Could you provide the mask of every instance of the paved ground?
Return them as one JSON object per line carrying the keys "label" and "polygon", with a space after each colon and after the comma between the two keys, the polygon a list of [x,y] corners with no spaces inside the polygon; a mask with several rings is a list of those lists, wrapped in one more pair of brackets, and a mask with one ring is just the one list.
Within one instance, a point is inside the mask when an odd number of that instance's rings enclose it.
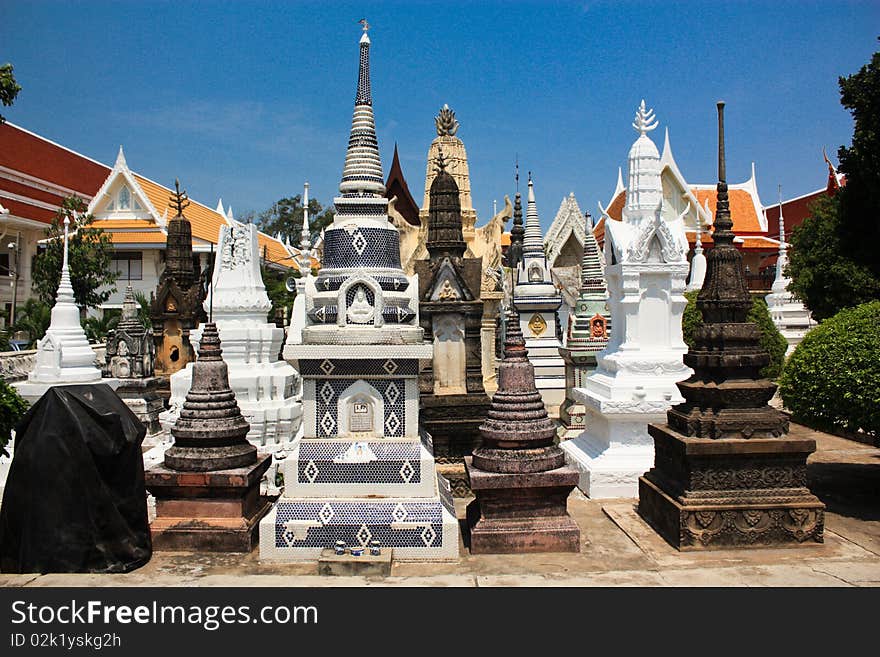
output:
{"label": "paved ground", "polygon": [[[576,491],[569,500],[569,509],[582,530],[582,551],[578,554],[496,555],[470,556],[463,545],[458,564],[394,563],[391,577],[381,578],[317,576],[315,564],[273,565],[259,563],[256,551],[248,555],[157,552],[145,567],[125,575],[0,575],[1,586],[520,586],[880,586],[880,449],[792,425],[792,434],[817,438],[818,449],[810,461],[810,487],[827,505],[825,544],[796,548],[712,551],[701,553],[679,553],[657,536],[635,512],[635,499],[591,501]],[[462,519],[466,500],[457,500],[458,517]]]}

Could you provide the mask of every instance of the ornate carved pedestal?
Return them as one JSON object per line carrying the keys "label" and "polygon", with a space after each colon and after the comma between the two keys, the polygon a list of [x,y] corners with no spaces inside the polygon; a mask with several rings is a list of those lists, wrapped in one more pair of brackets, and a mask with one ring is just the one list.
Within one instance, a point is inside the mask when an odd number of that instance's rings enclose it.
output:
{"label": "ornate carved pedestal", "polygon": [[146,486],[156,499],[156,518],[151,525],[153,545],[157,550],[187,550],[229,552],[249,552],[258,545],[259,522],[271,508],[270,500],[259,496],[260,480],[272,462],[272,454],[262,454],[255,464],[246,467],[206,472],[184,472],[170,469],[162,465],[152,468],[146,472]]}
{"label": "ornate carved pedestal", "polygon": [[578,472],[567,466],[543,472],[510,474],[484,471],[473,468],[473,457],[466,457],[465,462],[472,489],[477,498],[468,505],[466,515],[470,531],[470,550],[472,554],[485,554],[539,552],[579,552],[580,530],[575,522],[567,513],[567,497],[578,482]]}
{"label": "ornate carved pedestal", "polygon": [[824,506],[807,488],[806,459],[816,449],[815,440],[787,438],[713,440],[686,437],[664,426],[649,425],[649,433],[654,438],[656,466],[639,479],[639,512],[667,541],[680,550],[693,550],[730,547],[795,545],[823,542]]}

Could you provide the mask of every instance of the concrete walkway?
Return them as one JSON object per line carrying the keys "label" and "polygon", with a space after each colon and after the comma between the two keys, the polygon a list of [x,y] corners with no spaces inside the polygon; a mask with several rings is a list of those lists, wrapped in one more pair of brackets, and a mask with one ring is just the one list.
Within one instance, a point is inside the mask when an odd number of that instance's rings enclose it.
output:
{"label": "concrete walkway", "polygon": [[[304,587],[349,586],[440,586],[445,587],[536,586],[880,586],[880,449],[792,425],[792,435],[815,438],[819,447],[810,460],[810,487],[827,505],[825,543],[794,548],[737,550],[679,553],[659,537],[635,512],[636,499],[593,501],[576,491],[569,500],[569,509],[582,531],[582,551],[578,554],[470,555],[462,544],[460,562],[451,564],[394,563],[391,577],[383,578],[318,576],[315,564],[261,564],[257,555],[156,552],[147,566],[126,575],[0,575],[0,586],[265,586]],[[468,500],[456,500],[459,519]]]}

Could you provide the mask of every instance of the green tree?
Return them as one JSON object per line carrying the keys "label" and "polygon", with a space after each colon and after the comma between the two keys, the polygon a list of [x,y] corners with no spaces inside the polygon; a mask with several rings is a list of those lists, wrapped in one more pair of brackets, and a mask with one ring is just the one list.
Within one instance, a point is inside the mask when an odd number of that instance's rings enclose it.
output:
{"label": "green tree", "polygon": [[4,449],[11,437],[11,432],[20,419],[24,416],[28,408],[28,404],[19,394],[15,388],[2,379],[0,379],[0,452],[7,455],[9,453]]}
{"label": "green tree", "polygon": [[846,185],[838,192],[840,217],[839,232],[851,260],[868,268],[875,278],[880,279],[880,260],[877,256],[876,246],[880,240],[880,52],[875,52],[870,62],[853,75],[839,78],[841,104],[852,113],[854,124],[851,147],[841,146],[838,152],[840,165],[839,170],[846,175]]}
{"label": "green tree", "polygon": [[290,270],[286,272],[282,272],[265,266],[261,266],[262,279],[268,296],[272,304],[266,320],[273,323],[278,315],[279,311],[284,312],[286,308],[285,319],[289,319],[296,293],[288,291],[286,287],[286,282],[289,277],[299,278],[300,274],[294,270]]}
{"label": "green tree", "polygon": [[69,262],[70,276],[76,303],[83,313],[86,308],[94,308],[107,301],[116,288],[114,284],[118,275],[111,267],[113,249],[110,237],[100,229],[93,227],[94,217],[86,212],[87,206],[84,200],[75,196],[65,198],[46,232],[49,239],[44,252],[35,259],[33,270],[33,290],[46,304],[53,305],[59,284],[63,255],[64,217],[69,218]]}
{"label": "green tree", "polygon": [[[14,67],[10,62],[0,66],[0,101],[5,106],[11,106],[21,89],[20,85],[18,85],[14,75]],[[5,117],[0,113],[0,124],[5,123]]]}
{"label": "green tree", "polygon": [[[753,303],[746,320],[757,324],[760,332],[760,347],[768,352],[770,356],[770,363],[760,371],[761,376],[771,379],[775,379],[781,374],[787,348],[787,342],[773,323],[765,299],[758,297],[753,297]],[[683,338],[690,349],[695,346],[694,331],[703,323],[702,314],[695,304],[699,291],[695,290],[684,294],[688,301],[682,318]]]}
{"label": "green tree", "polygon": [[13,333],[21,331],[28,335],[29,343],[29,348],[34,348],[37,341],[44,336],[51,322],[51,309],[49,305],[37,298],[31,298],[17,309],[14,323],[11,329]]}
{"label": "green tree", "polygon": [[[282,240],[288,239],[292,245],[299,245],[303,221],[303,210],[301,194],[296,196],[283,198],[278,201],[270,208],[257,215],[257,224],[261,231],[270,235],[280,235]],[[313,243],[325,226],[329,225],[333,219],[333,210],[332,206],[325,209],[316,199],[309,199],[309,227],[311,240]]]}
{"label": "green tree", "polygon": [[792,231],[790,260],[787,272],[793,281],[789,288],[810,310],[814,318],[820,321],[835,315],[841,309],[858,305],[880,297],[880,260],[876,253],[876,245],[880,239],[880,52],[876,52],[869,63],[853,75],[839,78],[841,104],[851,112],[854,122],[852,146],[839,148],[840,171],[846,175],[846,184],[832,197],[819,198],[811,207],[811,216]]}
{"label": "green tree", "polygon": [[121,309],[106,309],[100,317],[87,317],[82,323],[83,328],[89,341],[99,343],[106,340],[110,332],[115,329],[121,317]]}
{"label": "green tree", "polygon": [[792,279],[789,289],[809,308],[814,319],[820,321],[833,316],[842,309],[858,305],[880,297],[880,280],[867,265],[856,261],[850,257],[854,247],[843,236],[839,194],[833,197],[821,196],[811,207],[811,215],[800,225],[794,228],[791,238],[790,260],[786,272]]}

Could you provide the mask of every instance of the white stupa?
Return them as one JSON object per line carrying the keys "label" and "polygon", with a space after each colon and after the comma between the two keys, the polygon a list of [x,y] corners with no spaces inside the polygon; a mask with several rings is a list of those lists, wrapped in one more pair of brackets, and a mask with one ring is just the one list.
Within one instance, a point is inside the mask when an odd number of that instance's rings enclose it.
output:
{"label": "white stupa", "polygon": [[669,406],[684,401],[675,384],[693,373],[681,360],[687,349],[682,336],[682,317],[686,304],[684,292],[688,266],[686,256],[688,248],[683,219],[690,206],[673,221],[664,220],[659,151],[646,134],[658,125],[643,100],[632,126],[640,133],[629,154],[629,185],[621,222],[605,217],[605,257],[612,330],[607,348],[597,354],[597,368],[572,395],[586,407],[585,433],[561,444],[569,462],[581,471],[579,488],[592,498],[637,496],[637,479],[654,464],[653,441],[646,430],[649,423],[664,421]]}
{"label": "white stupa", "polygon": [[[290,450],[300,428],[302,414],[300,377],[292,366],[279,358],[285,331],[266,320],[271,304],[260,274],[258,237],[256,226],[233,221],[220,227],[217,254],[210,293],[204,304],[205,310],[212,316],[220,335],[224,360],[227,364],[229,380],[242,413],[251,426],[247,438],[262,450],[273,452]],[[193,363],[171,376],[171,396],[169,410],[159,415],[163,428],[169,430],[176,421],[191,385]],[[194,346],[200,341],[202,326],[190,331]]]}
{"label": "white stupa", "polygon": [[533,181],[529,173],[526,220],[521,259],[517,266],[513,291],[513,305],[519,315],[521,328],[526,344],[529,360],[535,369],[535,382],[550,413],[555,415],[565,398],[565,362],[559,354],[560,342],[558,336],[558,311],[562,303],[562,297],[552,281],[550,269],[545,254],[540,221],[536,205]]}
{"label": "white stupa", "polygon": [[80,311],[76,304],[70,278],[68,259],[68,247],[69,217],[64,217],[63,260],[60,280],[55,303],[51,312],[51,323],[44,336],[38,341],[34,368],[29,374],[27,381],[15,384],[20,394],[32,404],[50,387],[55,385],[97,383],[101,381],[101,371],[95,364],[95,353],[88,341],[80,322]]}
{"label": "white stupa", "polygon": [[690,277],[686,289],[688,292],[701,289],[706,276],[707,266],[707,261],[702,248],[701,239],[702,227],[699,223],[699,215],[694,254],[692,258],[690,268]]}
{"label": "white stupa", "polygon": [[780,186],[779,193],[779,252],[777,261],[775,278],[771,288],[771,293],[767,295],[766,300],[772,320],[788,343],[787,357],[801,341],[808,331],[815,324],[808,309],[787,289],[792,280],[783,272],[788,262],[784,226]]}

